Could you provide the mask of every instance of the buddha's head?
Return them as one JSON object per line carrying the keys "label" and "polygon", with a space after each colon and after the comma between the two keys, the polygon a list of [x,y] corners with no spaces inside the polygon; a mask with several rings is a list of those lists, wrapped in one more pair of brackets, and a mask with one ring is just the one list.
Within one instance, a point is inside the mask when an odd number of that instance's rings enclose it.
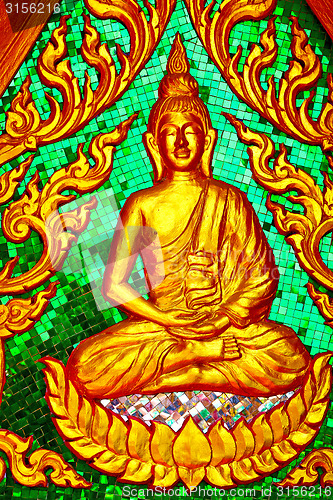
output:
{"label": "buddha's head", "polygon": [[148,130],[144,135],[144,143],[153,165],[154,171],[154,182],[158,182],[166,176],[168,170],[183,171],[190,171],[199,170],[204,177],[211,177],[211,161],[217,135],[211,124],[209,113],[204,103],[199,96],[199,90],[198,83],[189,73],[190,66],[179,34],[177,34],[167,63],[167,74],[163,78],[159,87],[159,98],[152,108],[148,122]]}

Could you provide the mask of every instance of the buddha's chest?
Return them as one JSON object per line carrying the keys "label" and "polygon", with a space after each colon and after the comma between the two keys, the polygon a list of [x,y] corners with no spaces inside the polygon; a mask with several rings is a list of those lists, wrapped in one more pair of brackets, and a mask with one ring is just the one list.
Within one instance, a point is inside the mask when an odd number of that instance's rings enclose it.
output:
{"label": "buddha's chest", "polygon": [[146,215],[146,225],[156,230],[158,234],[162,244],[171,241],[183,232],[192,223],[194,218],[197,216],[196,209],[199,195],[190,193],[178,196],[169,197],[169,198],[164,197],[160,199],[156,199],[156,202],[151,206],[149,211]]}

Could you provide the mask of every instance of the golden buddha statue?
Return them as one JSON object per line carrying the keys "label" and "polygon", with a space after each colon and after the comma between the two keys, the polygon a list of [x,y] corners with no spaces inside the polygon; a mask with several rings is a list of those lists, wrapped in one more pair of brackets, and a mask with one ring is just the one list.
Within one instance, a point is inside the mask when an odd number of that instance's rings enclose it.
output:
{"label": "golden buddha statue", "polygon": [[[309,354],[293,330],[267,319],[278,285],[278,274],[273,255],[254,211],[244,194],[235,187],[212,178],[211,165],[217,135],[212,126],[207,108],[199,97],[198,84],[189,73],[189,65],[183,45],[178,34],[168,59],[167,74],[161,81],[158,99],[151,111],[144,143],[152,163],[155,175],[154,186],[130,195],[121,212],[119,225],[112,243],[103,283],[103,296],[113,305],[117,305],[129,315],[127,319],[80,343],[70,356],[66,369],[67,375],[81,394],[89,398],[113,398],[134,393],[147,394],[185,390],[211,390],[251,396],[268,396],[290,391],[300,386],[310,362]],[[151,252],[150,273],[147,279],[150,289],[149,300],[139,295],[128,283],[138,250],[146,245],[147,227],[157,232],[161,248]],[[163,273],[164,279],[152,285],[154,271],[157,277]]]}

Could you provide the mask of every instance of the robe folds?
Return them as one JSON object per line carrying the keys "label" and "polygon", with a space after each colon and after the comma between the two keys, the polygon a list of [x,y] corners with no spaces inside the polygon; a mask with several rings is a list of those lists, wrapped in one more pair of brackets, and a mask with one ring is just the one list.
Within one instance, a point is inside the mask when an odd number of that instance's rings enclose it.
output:
{"label": "robe folds", "polygon": [[[66,368],[68,376],[83,395],[92,398],[112,398],[135,393],[148,394],[170,391],[203,389],[245,395],[260,396],[280,394],[298,388],[310,364],[310,355],[291,328],[267,320],[278,283],[278,274],[273,255],[252,206],[238,189],[216,180],[207,180],[206,185],[189,219],[180,233],[174,235],[166,242],[161,241],[162,252],[152,252],[149,259],[148,283],[160,283],[150,290],[149,300],[162,310],[180,309],[211,314],[211,324],[222,315],[229,317],[230,325],[222,331],[213,328],[210,335],[194,336],[188,328],[167,328],[146,320],[133,316],[80,343],[70,357]],[[163,271],[164,280],[157,280]]]}

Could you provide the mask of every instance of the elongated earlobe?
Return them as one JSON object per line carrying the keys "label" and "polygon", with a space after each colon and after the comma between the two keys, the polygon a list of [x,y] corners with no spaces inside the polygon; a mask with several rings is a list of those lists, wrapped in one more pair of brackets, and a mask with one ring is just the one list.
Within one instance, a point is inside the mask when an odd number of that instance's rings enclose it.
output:
{"label": "elongated earlobe", "polygon": [[[214,129],[210,129],[206,135],[205,140],[206,142],[207,140],[208,145],[204,152],[202,156],[201,166],[201,170],[204,175],[209,178],[213,177],[212,176],[212,161],[214,149],[217,141],[217,131]],[[208,140],[209,138],[209,144],[208,142],[207,138]]]}
{"label": "elongated earlobe", "polygon": [[143,141],[144,145],[153,167],[154,177],[154,184],[161,180],[164,174],[164,167],[158,148],[155,138],[152,133],[148,132],[143,134]]}

